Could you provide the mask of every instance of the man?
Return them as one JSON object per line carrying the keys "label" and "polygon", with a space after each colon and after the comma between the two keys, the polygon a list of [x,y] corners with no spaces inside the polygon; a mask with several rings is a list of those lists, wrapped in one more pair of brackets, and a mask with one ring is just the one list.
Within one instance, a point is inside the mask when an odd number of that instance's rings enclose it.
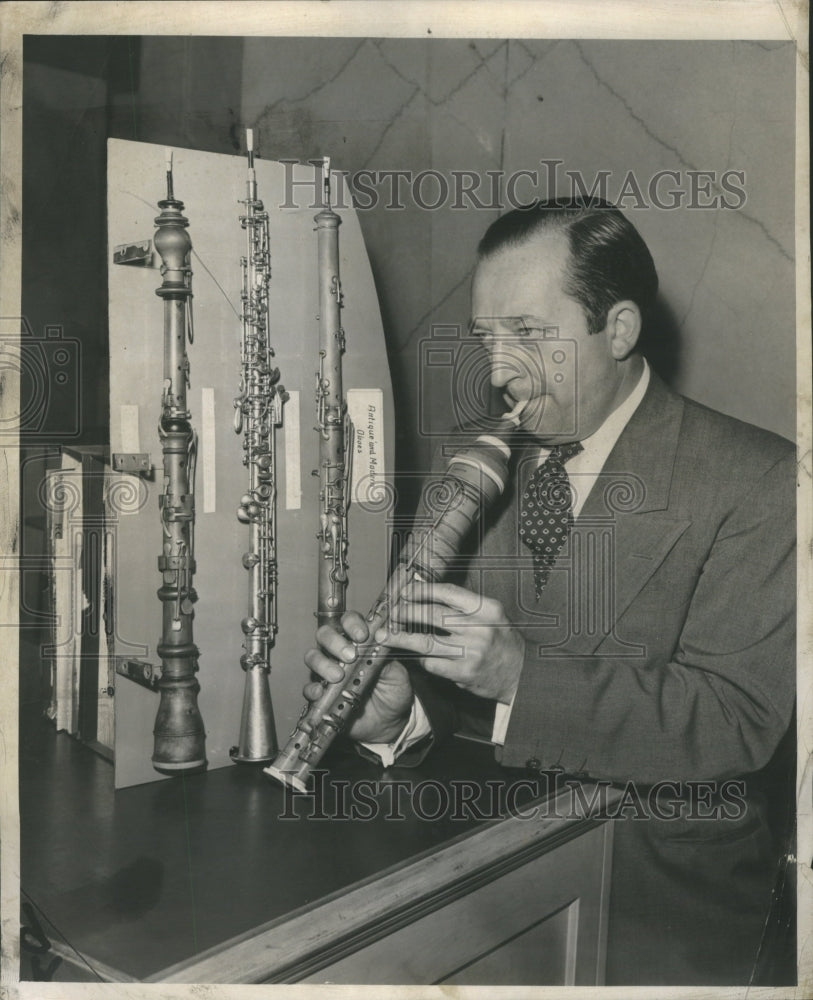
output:
{"label": "man", "polygon": [[[426,674],[462,692],[466,702],[456,721],[480,714],[505,766],[635,784],[642,794],[664,781],[671,795],[666,811],[617,824],[609,930],[607,982],[631,984],[748,984],[760,954],[777,864],[759,778],[790,725],[794,700],[794,448],[785,440],[681,398],[663,384],[638,352],[639,336],[658,289],[654,263],[640,235],[618,210],[600,201],[547,202],[509,213],[493,223],[481,242],[472,295],[472,331],[488,351],[491,380],[509,408],[520,407],[521,439],[512,459],[513,479],[496,511],[485,512],[483,533],[465,584],[416,585],[394,613],[395,632],[380,639],[417,659],[425,674],[391,660],[349,731],[352,738],[375,745],[387,763],[449,727],[449,700],[433,691]],[[361,616],[349,612],[342,621],[346,636],[322,627],[305,661],[322,679],[337,680],[355,652],[345,636],[361,642],[368,632]],[[702,782],[721,782],[742,778],[744,809],[725,810],[712,789],[703,809],[690,801]],[[552,512],[544,494],[552,491],[568,501]],[[555,546],[538,542],[548,530],[558,538]],[[322,688],[308,684],[305,696],[315,699]]]}

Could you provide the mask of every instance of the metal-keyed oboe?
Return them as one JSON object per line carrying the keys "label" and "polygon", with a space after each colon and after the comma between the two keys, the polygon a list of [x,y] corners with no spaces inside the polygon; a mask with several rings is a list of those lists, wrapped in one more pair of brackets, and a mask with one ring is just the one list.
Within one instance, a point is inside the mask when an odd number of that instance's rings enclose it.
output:
{"label": "metal-keyed oboe", "polygon": [[334,683],[326,683],[319,699],[307,705],[288,742],[265,772],[297,791],[306,791],[309,776],[335,738],[343,729],[372,686],[390,655],[389,650],[375,641],[376,631],[389,625],[392,609],[409,583],[416,579],[432,581],[440,580],[459,552],[461,544],[485,509],[503,492],[507,478],[510,449],[509,442],[518,422],[518,405],[495,432],[479,436],[471,446],[463,449],[451,459],[444,477],[429,484],[424,492],[427,509],[436,512],[432,523],[413,538],[368,615],[369,639],[362,643],[355,643],[355,657],[350,664],[338,664],[344,669],[344,679]]}
{"label": "metal-keyed oboe", "polygon": [[196,701],[200,688],[196,678],[199,652],[193,641],[193,606],[198,597],[193,587],[194,563],[194,487],[197,438],[190,421],[186,395],[189,384],[189,362],[185,344],[193,342],[191,269],[189,264],[192,246],[183,204],[173,196],[172,152],[167,152],[167,198],[158,203],[161,213],[155,220],[154,246],[162,260],[162,284],[155,292],[164,301],[164,340],[162,409],[158,429],[163,455],[164,491],[158,499],[164,540],[158,562],[163,582],[157,594],[162,603],[162,635],[157,650],[163,664],[159,686],[160,701],[155,723],[153,765],[159,772],[173,774],[201,769],[206,766],[204,725]]}
{"label": "metal-keyed oboe", "polygon": [[318,246],[319,314],[319,369],[316,376],[317,430],[319,439],[319,475],[320,527],[317,537],[320,543],[317,607],[317,623],[337,626],[344,611],[347,582],[347,517],[352,436],[343,395],[342,358],[345,348],[345,336],[341,321],[342,297],[339,264],[338,229],[342,221],[331,206],[330,159],[323,158],[324,206],[315,217]]}
{"label": "metal-keyed oboe", "polygon": [[277,749],[269,682],[270,654],[278,628],[277,616],[276,427],[282,423],[282,407],[288,395],[279,381],[280,371],[271,364],[274,353],[269,341],[268,292],[270,277],[269,218],[262,201],[258,200],[252,130],[247,130],[248,179],[244,213],[239,219],[246,234],[246,255],[242,258],[241,365],[239,394],[235,399],[234,432],[243,434],[243,464],[247,467],[249,482],[237,512],[238,521],[249,525],[249,544],[242,561],[248,573],[248,615],[242,620],[243,650],[240,662],[245,674],[244,695],[238,744],[230,749],[231,759],[239,763],[265,763],[272,759]]}

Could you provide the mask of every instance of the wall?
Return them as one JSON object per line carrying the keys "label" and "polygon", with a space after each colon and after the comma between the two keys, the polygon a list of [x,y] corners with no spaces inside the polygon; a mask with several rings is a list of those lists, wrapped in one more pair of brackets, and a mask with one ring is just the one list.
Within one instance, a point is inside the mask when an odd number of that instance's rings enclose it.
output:
{"label": "wall", "polygon": [[[59,319],[82,307],[88,315],[75,325],[85,345],[86,426],[94,440],[103,440],[103,372],[96,367],[105,350],[100,195],[105,135],[222,152],[239,152],[244,124],[257,126],[263,156],[304,160],[327,154],[352,176],[361,170],[501,171],[536,170],[540,183],[519,182],[519,199],[548,194],[541,159],[557,159],[591,183],[598,171],[609,171],[609,195],[616,198],[631,169],[644,187],[658,170],[678,170],[685,191],[690,171],[744,171],[745,204],[736,210],[634,208],[634,197],[623,202],[653,250],[662,282],[661,313],[652,351],[660,370],[678,389],[711,405],[792,437],[795,429],[793,250],[794,50],[790,43],[294,38],[79,38],[33,38],[26,43],[26,231],[24,283],[32,316]],[[398,444],[401,464],[423,463],[430,446],[419,437],[418,351],[434,323],[466,324],[473,247],[498,208],[424,210],[405,187],[401,209],[388,208],[388,182],[375,186],[378,204],[359,213],[379,292],[400,420]],[[442,409],[427,415],[439,428],[451,415]],[[422,191],[428,201],[436,195],[430,179]]]}
{"label": "wall", "polygon": [[[648,207],[636,207],[635,196],[622,202],[652,249],[662,282],[659,316],[649,335],[649,352],[662,374],[680,391],[727,412],[792,437],[795,431],[795,344],[793,247],[794,53],[791,44],[750,42],[478,41],[427,39],[251,39],[244,43],[242,118],[260,128],[266,156],[306,159],[330,153],[336,166],[353,174],[361,170],[470,171],[538,171],[538,185],[524,177],[515,187],[519,201],[549,194],[542,159],[563,161],[559,171],[580,171],[589,187],[600,171],[608,171],[608,196],[618,198],[628,171],[634,170]],[[421,406],[416,358],[432,324],[466,324],[473,248],[499,209],[443,206],[431,212],[417,205],[404,185],[403,209],[388,208],[389,182],[377,186],[379,204],[359,213],[380,296],[400,418],[399,451],[401,463],[424,463],[431,445],[417,434]],[[691,171],[745,171],[744,182],[729,178],[747,197],[737,210],[689,209],[661,210],[648,198],[648,181],[660,170],[679,171],[678,189],[691,190]],[[428,415],[436,428],[452,419],[448,403]],[[422,200],[439,200],[439,189],[427,179]],[[655,194],[662,204],[670,204],[668,177]],[[701,202],[726,194],[717,185]],[[485,184],[479,200],[489,203]]]}

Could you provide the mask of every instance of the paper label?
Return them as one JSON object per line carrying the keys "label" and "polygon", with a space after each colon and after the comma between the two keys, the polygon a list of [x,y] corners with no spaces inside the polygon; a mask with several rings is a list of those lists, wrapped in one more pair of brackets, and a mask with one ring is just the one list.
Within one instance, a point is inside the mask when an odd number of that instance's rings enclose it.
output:
{"label": "paper label", "polygon": [[287,510],[300,510],[302,505],[301,470],[300,391],[294,390],[289,392],[289,397],[282,408],[283,418],[285,460],[285,505]]}
{"label": "paper label", "polygon": [[384,402],[382,389],[359,389],[348,389],[347,396],[348,413],[352,426],[352,457],[351,502],[369,503],[374,502],[385,480]]}

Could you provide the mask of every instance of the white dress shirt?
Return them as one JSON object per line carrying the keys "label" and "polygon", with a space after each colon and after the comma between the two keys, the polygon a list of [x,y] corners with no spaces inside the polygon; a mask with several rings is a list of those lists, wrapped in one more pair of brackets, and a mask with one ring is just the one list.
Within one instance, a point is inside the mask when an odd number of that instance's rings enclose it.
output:
{"label": "white dress shirt", "polygon": [[[573,490],[573,517],[577,519],[615,444],[644,396],[650,380],[650,369],[645,359],[641,377],[630,395],[613,411],[593,434],[581,441],[583,450],[568,461],[567,469]],[[395,742],[390,744],[364,744],[380,756],[385,767],[392,765],[399,754],[431,732],[431,726],[419,699],[415,696],[408,722]],[[500,745],[504,743],[514,699],[510,704],[497,702],[491,742]],[[538,465],[542,464],[550,453],[551,448],[541,447],[539,454]]]}

